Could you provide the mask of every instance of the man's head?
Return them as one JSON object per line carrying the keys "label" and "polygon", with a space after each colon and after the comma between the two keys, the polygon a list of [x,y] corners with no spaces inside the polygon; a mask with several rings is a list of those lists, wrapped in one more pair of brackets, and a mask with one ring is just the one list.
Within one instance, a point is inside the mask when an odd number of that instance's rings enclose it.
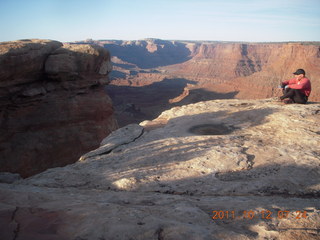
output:
{"label": "man's head", "polygon": [[305,77],[305,71],[302,69],[297,69],[293,74],[295,75],[296,79],[300,80]]}

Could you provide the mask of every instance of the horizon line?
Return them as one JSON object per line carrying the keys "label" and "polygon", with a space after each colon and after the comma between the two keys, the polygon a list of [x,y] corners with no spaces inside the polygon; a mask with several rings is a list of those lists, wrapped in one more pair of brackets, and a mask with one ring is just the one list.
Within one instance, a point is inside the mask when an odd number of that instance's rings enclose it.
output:
{"label": "horizon line", "polygon": [[216,43],[254,43],[252,44],[259,43],[269,43],[273,44],[282,43],[319,43],[320,45],[320,40],[314,41],[316,40],[295,40],[273,41],[254,41],[232,40],[199,40],[177,39],[165,39],[159,38],[145,37],[147,38],[133,39],[118,39],[114,38],[106,39],[95,39],[89,38],[81,40],[67,41],[63,41],[54,39],[46,38],[25,38],[13,40],[5,41],[0,41],[0,43],[19,41],[36,40],[45,40],[58,41],[64,43],[82,43],[80,42],[88,43],[98,41],[143,41],[154,40],[169,41],[190,42],[195,42]]}
{"label": "horizon line", "polygon": [[226,43],[320,43],[320,40],[317,41],[313,40],[295,40],[275,41],[255,41],[231,40],[198,40],[178,39],[170,39],[154,38],[150,38],[146,37],[148,38],[134,39],[118,39],[114,38],[106,39],[93,39],[89,38],[84,40],[68,41],[64,41],[62,42],[69,43],[87,42],[102,41],[143,41],[152,40],[171,41],[190,42],[202,42],[215,43],[219,42]]}

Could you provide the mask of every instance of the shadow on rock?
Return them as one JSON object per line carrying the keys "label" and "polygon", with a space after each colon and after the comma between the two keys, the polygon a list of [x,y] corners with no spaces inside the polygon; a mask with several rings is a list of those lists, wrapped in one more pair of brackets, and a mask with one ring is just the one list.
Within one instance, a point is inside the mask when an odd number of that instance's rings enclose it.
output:
{"label": "shadow on rock", "polygon": [[176,106],[180,106],[197,102],[218,99],[230,99],[235,97],[238,92],[220,93],[204,90],[206,89],[196,89],[186,90],[187,86],[190,85],[196,86],[197,82],[182,78],[178,78],[176,79],[164,79],[163,81],[140,87],[108,85],[106,89],[113,102],[116,113],[117,120],[120,127],[133,123],[139,123],[145,120],[150,120],[156,118],[164,111]]}

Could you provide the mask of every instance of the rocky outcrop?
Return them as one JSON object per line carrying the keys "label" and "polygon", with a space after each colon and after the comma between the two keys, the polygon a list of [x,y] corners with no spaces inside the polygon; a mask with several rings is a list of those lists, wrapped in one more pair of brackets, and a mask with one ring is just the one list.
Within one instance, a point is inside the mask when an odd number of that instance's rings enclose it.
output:
{"label": "rocky outcrop", "polygon": [[113,109],[111,101],[104,91],[104,84],[108,83],[108,74],[111,70],[110,56],[107,50],[101,47],[93,45],[77,45],[63,44],[59,42],[46,40],[22,40],[13,42],[4,42],[0,44],[0,160],[0,171],[20,173],[24,177],[32,175],[51,167],[63,166],[74,162],[84,153],[97,147],[102,139],[109,133],[117,128],[117,124],[113,116]]}
{"label": "rocky outcrop", "polygon": [[[14,181],[14,184],[0,184],[0,216],[1,226],[5,226],[1,232],[0,238],[4,238],[63,239],[176,239],[318,239],[320,226],[319,203],[320,190],[319,179],[320,140],[319,123],[320,104],[296,105],[285,105],[266,98],[266,100],[222,100],[208,101],[174,108],[164,112],[156,119],[121,129],[104,140],[101,147],[78,162],[62,168],[54,168],[27,179]],[[102,151],[104,146],[113,146],[107,151]],[[124,132],[128,139],[122,141]],[[141,126],[145,129],[142,135]]]}
{"label": "rocky outcrop", "polygon": [[3,94],[6,89],[2,89],[2,88],[7,87],[11,88],[14,86],[21,84],[29,83],[41,78],[44,74],[43,70],[45,62],[49,55],[54,51],[59,48],[64,44],[56,41],[44,40],[34,40],[26,40],[7,42],[2,42],[0,46],[0,80],[1,78],[0,85]]}

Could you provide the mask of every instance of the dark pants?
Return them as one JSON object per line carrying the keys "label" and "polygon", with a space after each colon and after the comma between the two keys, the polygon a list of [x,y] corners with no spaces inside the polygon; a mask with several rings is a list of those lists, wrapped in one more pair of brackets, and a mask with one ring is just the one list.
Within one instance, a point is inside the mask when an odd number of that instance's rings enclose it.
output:
{"label": "dark pants", "polygon": [[305,104],[308,100],[308,97],[299,90],[297,89],[285,88],[283,91],[284,95],[281,97],[279,98],[282,100],[286,98],[289,98],[295,103]]}

